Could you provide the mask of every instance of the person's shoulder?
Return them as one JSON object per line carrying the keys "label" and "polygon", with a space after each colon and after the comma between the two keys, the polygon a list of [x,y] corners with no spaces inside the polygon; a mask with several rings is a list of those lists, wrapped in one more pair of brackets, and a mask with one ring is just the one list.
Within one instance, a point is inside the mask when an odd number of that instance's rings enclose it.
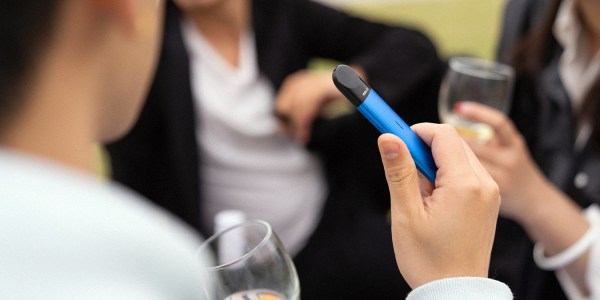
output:
{"label": "person's shoulder", "polygon": [[[81,228],[96,229],[104,229],[115,224],[121,223],[127,228],[141,230],[173,231],[181,240],[192,241],[195,245],[198,241],[193,232],[163,210],[155,206],[130,190],[113,183],[107,179],[101,179],[75,169],[70,168],[58,163],[35,157],[2,150],[0,154],[0,186],[0,197],[3,207],[12,207],[13,215],[18,215],[21,222],[36,222],[41,223],[63,222],[67,224],[71,222]],[[11,210],[2,209],[0,214],[7,213]]]}
{"label": "person's shoulder", "polygon": [[509,0],[506,5],[504,11],[502,34],[501,35],[497,51],[498,58],[502,61],[506,61],[506,56],[508,52],[523,36],[537,24],[541,22],[547,11],[550,7],[553,1],[545,0]]}
{"label": "person's shoulder", "polygon": [[[0,205],[0,238],[10,242],[10,247],[0,248],[0,264],[8,274],[21,274],[10,278],[0,276],[0,285],[11,287],[0,291],[0,299],[8,295],[12,298],[36,298],[43,294],[53,298],[85,298],[91,293],[102,298],[130,295],[134,298],[146,298],[144,293],[160,293],[164,295],[200,295],[198,278],[202,261],[195,253],[199,240],[192,231],[182,225],[172,217],[129,191],[113,184],[53,162],[20,154],[0,151]],[[107,289],[105,284],[108,279],[114,279],[120,283]],[[44,285],[45,289],[27,288]]]}
{"label": "person's shoulder", "polygon": [[329,6],[312,0],[279,0],[275,1],[269,0],[252,0],[253,9],[257,9],[263,11],[275,12],[276,11],[288,11],[293,12],[297,10],[302,10],[307,7],[316,8],[320,9],[323,8],[329,8]]}
{"label": "person's shoulder", "polygon": [[541,20],[545,15],[547,10],[553,3],[553,1],[545,0],[511,0],[507,2],[505,9],[505,22],[507,23],[522,22],[527,24],[523,27],[528,27],[541,21]]}

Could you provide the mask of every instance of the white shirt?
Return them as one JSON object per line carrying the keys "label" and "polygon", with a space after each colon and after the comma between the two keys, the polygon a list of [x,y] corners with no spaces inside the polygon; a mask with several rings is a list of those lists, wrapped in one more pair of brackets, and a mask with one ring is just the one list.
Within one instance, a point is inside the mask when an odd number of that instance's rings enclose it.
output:
{"label": "white shirt", "polygon": [[[569,298],[574,300],[593,299],[595,300],[600,299],[600,285],[597,284],[600,282],[600,208],[595,204],[587,208],[584,212],[590,226],[587,233],[578,241],[562,252],[551,258],[540,257],[540,254],[534,251],[534,256],[536,259],[536,264],[540,259],[543,263],[548,260],[555,260],[560,259],[560,263],[556,263],[557,265],[555,269],[557,277],[563,289]],[[588,261],[586,268],[585,283],[589,290],[589,295],[585,296],[581,291],[574,280],[570,276],[564,268],[578,258],[580,254],[572,255],[574,249],[578,254],[580,250],[575,250],[580,243],[584,243],[586,248],[578,248],[585,252],[589,251]]]}
{"label": "white shirt", "polygon": [[201,271],[201,259],[195,253],[199,240],[192,232],[167,214],[124,189],[70,169],[45,161],[6,151],[0,149],[0,299],[204,299],[203,278]]}
{"label": "white shirt", "polygon": [[202,204],[204,224],[207,228],[212,228],[212,219],[219,211],[233,209],[242,210],[249,219],[262,219],[270,223],[288,251],[293,255],[300,251],[317,225],[327,192],[324,176],[317,158],[292,139],[279,133],[278,123],[273,111],[275,92],[271,82],[259,71],[253,32],[248,32],[241,38],[239,68],[232,67],[210,44],[190,22],[184,21],[182,25],[184,40],[190,56],[192,92],[200,122],[197,129],[197,138],[201,155]]}
{"label": "white shirt", "polygon": [[[588,54],[587,45],[588,41],[585,38],[582,26],[577,15],[575,0],[566,0],[562,2],[557,15],[553,29],[554,35],[564,50],[560,58],[559,65],[559,75],[570,98],[573,110],[573,113],[578,113],[581,108],[585,97],[600,74],[600,52],[595,53],[592,57]],[[576,143],[576,149],[581,149],[587,141],[591,132],[591,128],[589,124],[584,124],[579,130]]]}

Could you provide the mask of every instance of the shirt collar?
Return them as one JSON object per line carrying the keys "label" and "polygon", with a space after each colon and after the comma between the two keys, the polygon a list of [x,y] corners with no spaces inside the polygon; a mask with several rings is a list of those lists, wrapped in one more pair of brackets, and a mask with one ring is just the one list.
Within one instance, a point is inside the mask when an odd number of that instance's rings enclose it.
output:
{"label": "shirt collar", "polygon": [[577,47],[581,32],[582,31],[581,24],[576,14],[575,0],[563,0],[560,6],[553,28],[553,32],[556,38],[563,48],[573,48]]}

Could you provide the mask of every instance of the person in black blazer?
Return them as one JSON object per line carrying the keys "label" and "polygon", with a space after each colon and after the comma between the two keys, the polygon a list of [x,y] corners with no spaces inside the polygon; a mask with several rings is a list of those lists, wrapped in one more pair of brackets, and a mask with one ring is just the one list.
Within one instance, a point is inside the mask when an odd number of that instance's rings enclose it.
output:
{"label": "person in black blazer", "polygon": [[[317,117],[309,124],[310,131],[301,138],[310,152],[317,154],[326,178],[327,196],[316,228],[302,249],[294,258],[301,284],[302,299],[401,299],[411,290],[397,271],[391,240],[390,225],[388,221],[389,195],[376,144],[378,133],[357,111],[334,118]],[[351,64],[363,73],[374,88],[409,124],[425,121],[437,121],[437,91],[445,65],[439,59],[431,41],[420,32],[405,28],[388,26],[363,20],[311,1],[299,0],[240,0],[249,6],[248,26],[254,31],[258,69],[278,92],[292,74],[305,71],[310,60],[316,57],[328,58]],[[196,127],[201,121],[195,110],[190,73],[190,57],[185,45],[182,30],[183,13],[174,3],[168,2],[161,55],[155,78],[139,120],[131,132],[121,140],[107,146],[110,155],[113,177],[175,214],[207,236],[211,234],[202,219],[203,201],[202,173]],[[290,113],[279,107],[279,114]]]}
{"label": "person in black blazer", "polygon": [[500,186],[502,198],[501,217],[498,222],[490,269],[491,276],[510,285],[517,299],[578,299],[582,298],[597,299],[600,295],[598,287],[600,233],[598,229],[600,194],[600,79],[597,67],[600,62],[600,23],[597,18],[600,8],[598,1],[574,0],[513,0],[508,3],[504,19],[504,28],[500,45],[499,59],[514,66],[517,74],[510,120],[498,112],[473,105],[459,106],[458,112],[465,117],[491,124],[495,131],[495,136],[488,144],[472,143],[471,147]]}

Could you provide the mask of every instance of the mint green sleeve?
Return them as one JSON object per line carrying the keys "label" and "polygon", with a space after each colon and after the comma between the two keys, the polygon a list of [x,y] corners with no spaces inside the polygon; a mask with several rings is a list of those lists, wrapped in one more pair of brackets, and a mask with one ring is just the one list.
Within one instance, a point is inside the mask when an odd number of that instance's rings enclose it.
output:
{"label": "mint green sleeve", "polygon": [[509,287],[503,283],[492,279],[477,277],[457,277],[438,280],[425,284],[415,289],[407,296],[407,300],[427,300],[431,299],[442,300],[452,300],[456,299],[471,300],[477,299],[496,300],[502,300],[513,299],[513,295]]}

